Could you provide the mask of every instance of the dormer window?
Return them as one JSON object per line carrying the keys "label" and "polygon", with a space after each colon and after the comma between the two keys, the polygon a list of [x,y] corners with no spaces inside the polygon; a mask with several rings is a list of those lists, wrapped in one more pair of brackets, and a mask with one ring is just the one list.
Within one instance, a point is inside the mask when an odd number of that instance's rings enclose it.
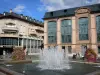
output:
{"label": "dormer window", "polygon": [[27,15],[26,18],[27,20]]}
{"label": "dormer window", "polygon": [[10,23],[6,23],[6,25],[16,25],[14,23],[8,22]]}
{"label": "dormer window", "polygon": [[5,16],[5,13],[2,14]]}
{"label": "dormer window", "polygon": [[23,15],[23,14],[20,14],[22,19]]}
{"label": "dormer window", "polygon": [[10,27],[15,27],[15,24],[10,22],[5,24],[7,25],[5,26]]}
{"label": "dormer window", "polygon": [[36,22],[36,20],[34,18],[34,22]]}

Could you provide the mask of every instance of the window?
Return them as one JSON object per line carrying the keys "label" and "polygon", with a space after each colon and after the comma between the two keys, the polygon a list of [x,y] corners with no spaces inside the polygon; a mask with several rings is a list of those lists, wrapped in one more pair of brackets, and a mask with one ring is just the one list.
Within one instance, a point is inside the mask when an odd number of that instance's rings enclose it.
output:
{"label": "window", "polygon": [[48,22],[48,43],[56,43],[57,39],[56,38],[56,22],[55,21],[52,21]]}
{"label": "window", "polygon": [[72,39],[72,21],[70,20],[62,20],[61,25],[61,31],[62,43],[71,43],[72,41],[71,37]]}
{"label": "window", "polygon": [[96,27],[97,29],[96,28],[97,32],[97,42],[100,42],[100,16],[97,16],[96,19]]}
{"label": "window", "polygon": [[79,21],[79,40],[88,40],[89,39],[88,36],[88,18],[80,18]]}
{"label": "window", "polygon": [[5,26],[10,27],[15,27],[15,24],[10,22],[5,24],[7,25]]}
{"label": "window", "polygon": [[0,38],[0,45],[17,45],[18,43],[18,42],[17,38],[13,38],[4,37]]}

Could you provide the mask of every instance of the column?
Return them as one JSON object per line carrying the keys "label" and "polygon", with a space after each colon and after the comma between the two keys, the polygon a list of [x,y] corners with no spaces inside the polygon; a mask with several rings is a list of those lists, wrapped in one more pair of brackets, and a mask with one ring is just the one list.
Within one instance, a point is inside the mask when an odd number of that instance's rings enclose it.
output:
{"label": "column", "polygon": [[31,38],[30,40],[30,53],[32,53],[32,52],[31,49],[32,51],[31,46]]}
{"label": "column", "polygon": [[33,54],[33,39],[31,39],[31,51]]}
{"label": "column", "polygon": [[77,38],[76,29],[76,22],[75,17],[72,17],[72,53],[75,52],[76,52],[76,36]]}
{"label": "column", "polygon": [[21,44],[22,48],[24,45],[23,43],[24,39],[24,38],[22,38]]}
{"label": "column", "polygon": [[35,52],[35,40],[34,38],[33,44],[34,54]]}
{"label": "column", "polygon": [[26,52],[27,50],[29,55],[28,46],[28,38],[26,38],[25,42],[26,40]]}
{"label": "column", "polygon": [[40,42],[40,47],[42,43],[41,44],[41,39]]}
{"label": "column", "polygon": [[[40,45],[39,46],[41,46],[41,40],[40,41]],[[39,49],[39,53],[41,49],[41,47]]]}
{"label": "column", "polygon": [[19,45],[19,35],[18,37],[18,47]]}
{"label": "column", "polygon": [[47,46],[48,42],[48,32],[47,34],[48,30],[48,26],[47,25],[48,21],[46,19],[44,22],[44,48],[48,48],[48,44]]}
{"label": "column", "polygon": [[37,53],[38,51],[38,39],[37,41]]}
{"label": "column", "polygon": [[62,47],[61,46],[61,20],[59,18],[57,21],[57,42],[58,48],[60,51]]}
{"label": "column", "polygon": [[91,36],[90,34],[91,39],[92,40],[90,40],[92,44],[92,48],[94,49],[97,54],[98,52],[98,50],[96,45],[97,41],[97,37],[96,26],[96,20],[95,15],[91,15],[91,34],[90,32]]}

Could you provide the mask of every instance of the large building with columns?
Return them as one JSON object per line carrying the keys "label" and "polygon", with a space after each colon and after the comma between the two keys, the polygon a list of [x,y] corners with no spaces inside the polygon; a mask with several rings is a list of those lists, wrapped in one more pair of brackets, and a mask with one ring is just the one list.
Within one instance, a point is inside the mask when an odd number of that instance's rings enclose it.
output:
{"label": "large building with columns", "polygon": [[72,8],[60,10],[48,12],[45,13],[44,18],[44,47],[46,48],[52,46],[58,46],[59,49],[66,49],[67,47],[68,53],[77,53],[82,52],[82,47],[87,48],[93,48],[98,55],[100,52],[100,4],[93,4],[95,5],[91,5],[79,7]]}
{"label": "large building with columns", "polygon": [[24,16],[23,14],[17,14],[13,12],[12,11],[11,9],[10,12],[5,12],[1,14],[0,15],[0,55],[7,54],[11,53],[13,51],[13,47],[26,47],[26,49],[29,55],[31,55],[35,53],[38,53],[40,48],[39,46],[42,44],[43,40],[44,31],[44,27],[43,22],[40,21],[35,19],[28,16]]}

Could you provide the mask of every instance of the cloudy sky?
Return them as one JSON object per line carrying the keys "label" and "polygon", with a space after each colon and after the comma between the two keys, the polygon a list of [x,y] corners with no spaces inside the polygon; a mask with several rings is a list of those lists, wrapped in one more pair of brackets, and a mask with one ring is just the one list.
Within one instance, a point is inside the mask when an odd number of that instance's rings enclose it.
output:
{"label": "cloudy sky", "polygon": [[3,13],[5,11],[9,11],[10,9],[14,10],[12,11],[20,14],[22,14],[33,17],[34,18],[40,20],[42,20],[43,16],[44,16],[45,12],[49,11],[53,11],[62,9],[76,7],[80,6],[89,5],[93,4],[100,3],[100,0],[1,0],[0,3],[0,13]]}

